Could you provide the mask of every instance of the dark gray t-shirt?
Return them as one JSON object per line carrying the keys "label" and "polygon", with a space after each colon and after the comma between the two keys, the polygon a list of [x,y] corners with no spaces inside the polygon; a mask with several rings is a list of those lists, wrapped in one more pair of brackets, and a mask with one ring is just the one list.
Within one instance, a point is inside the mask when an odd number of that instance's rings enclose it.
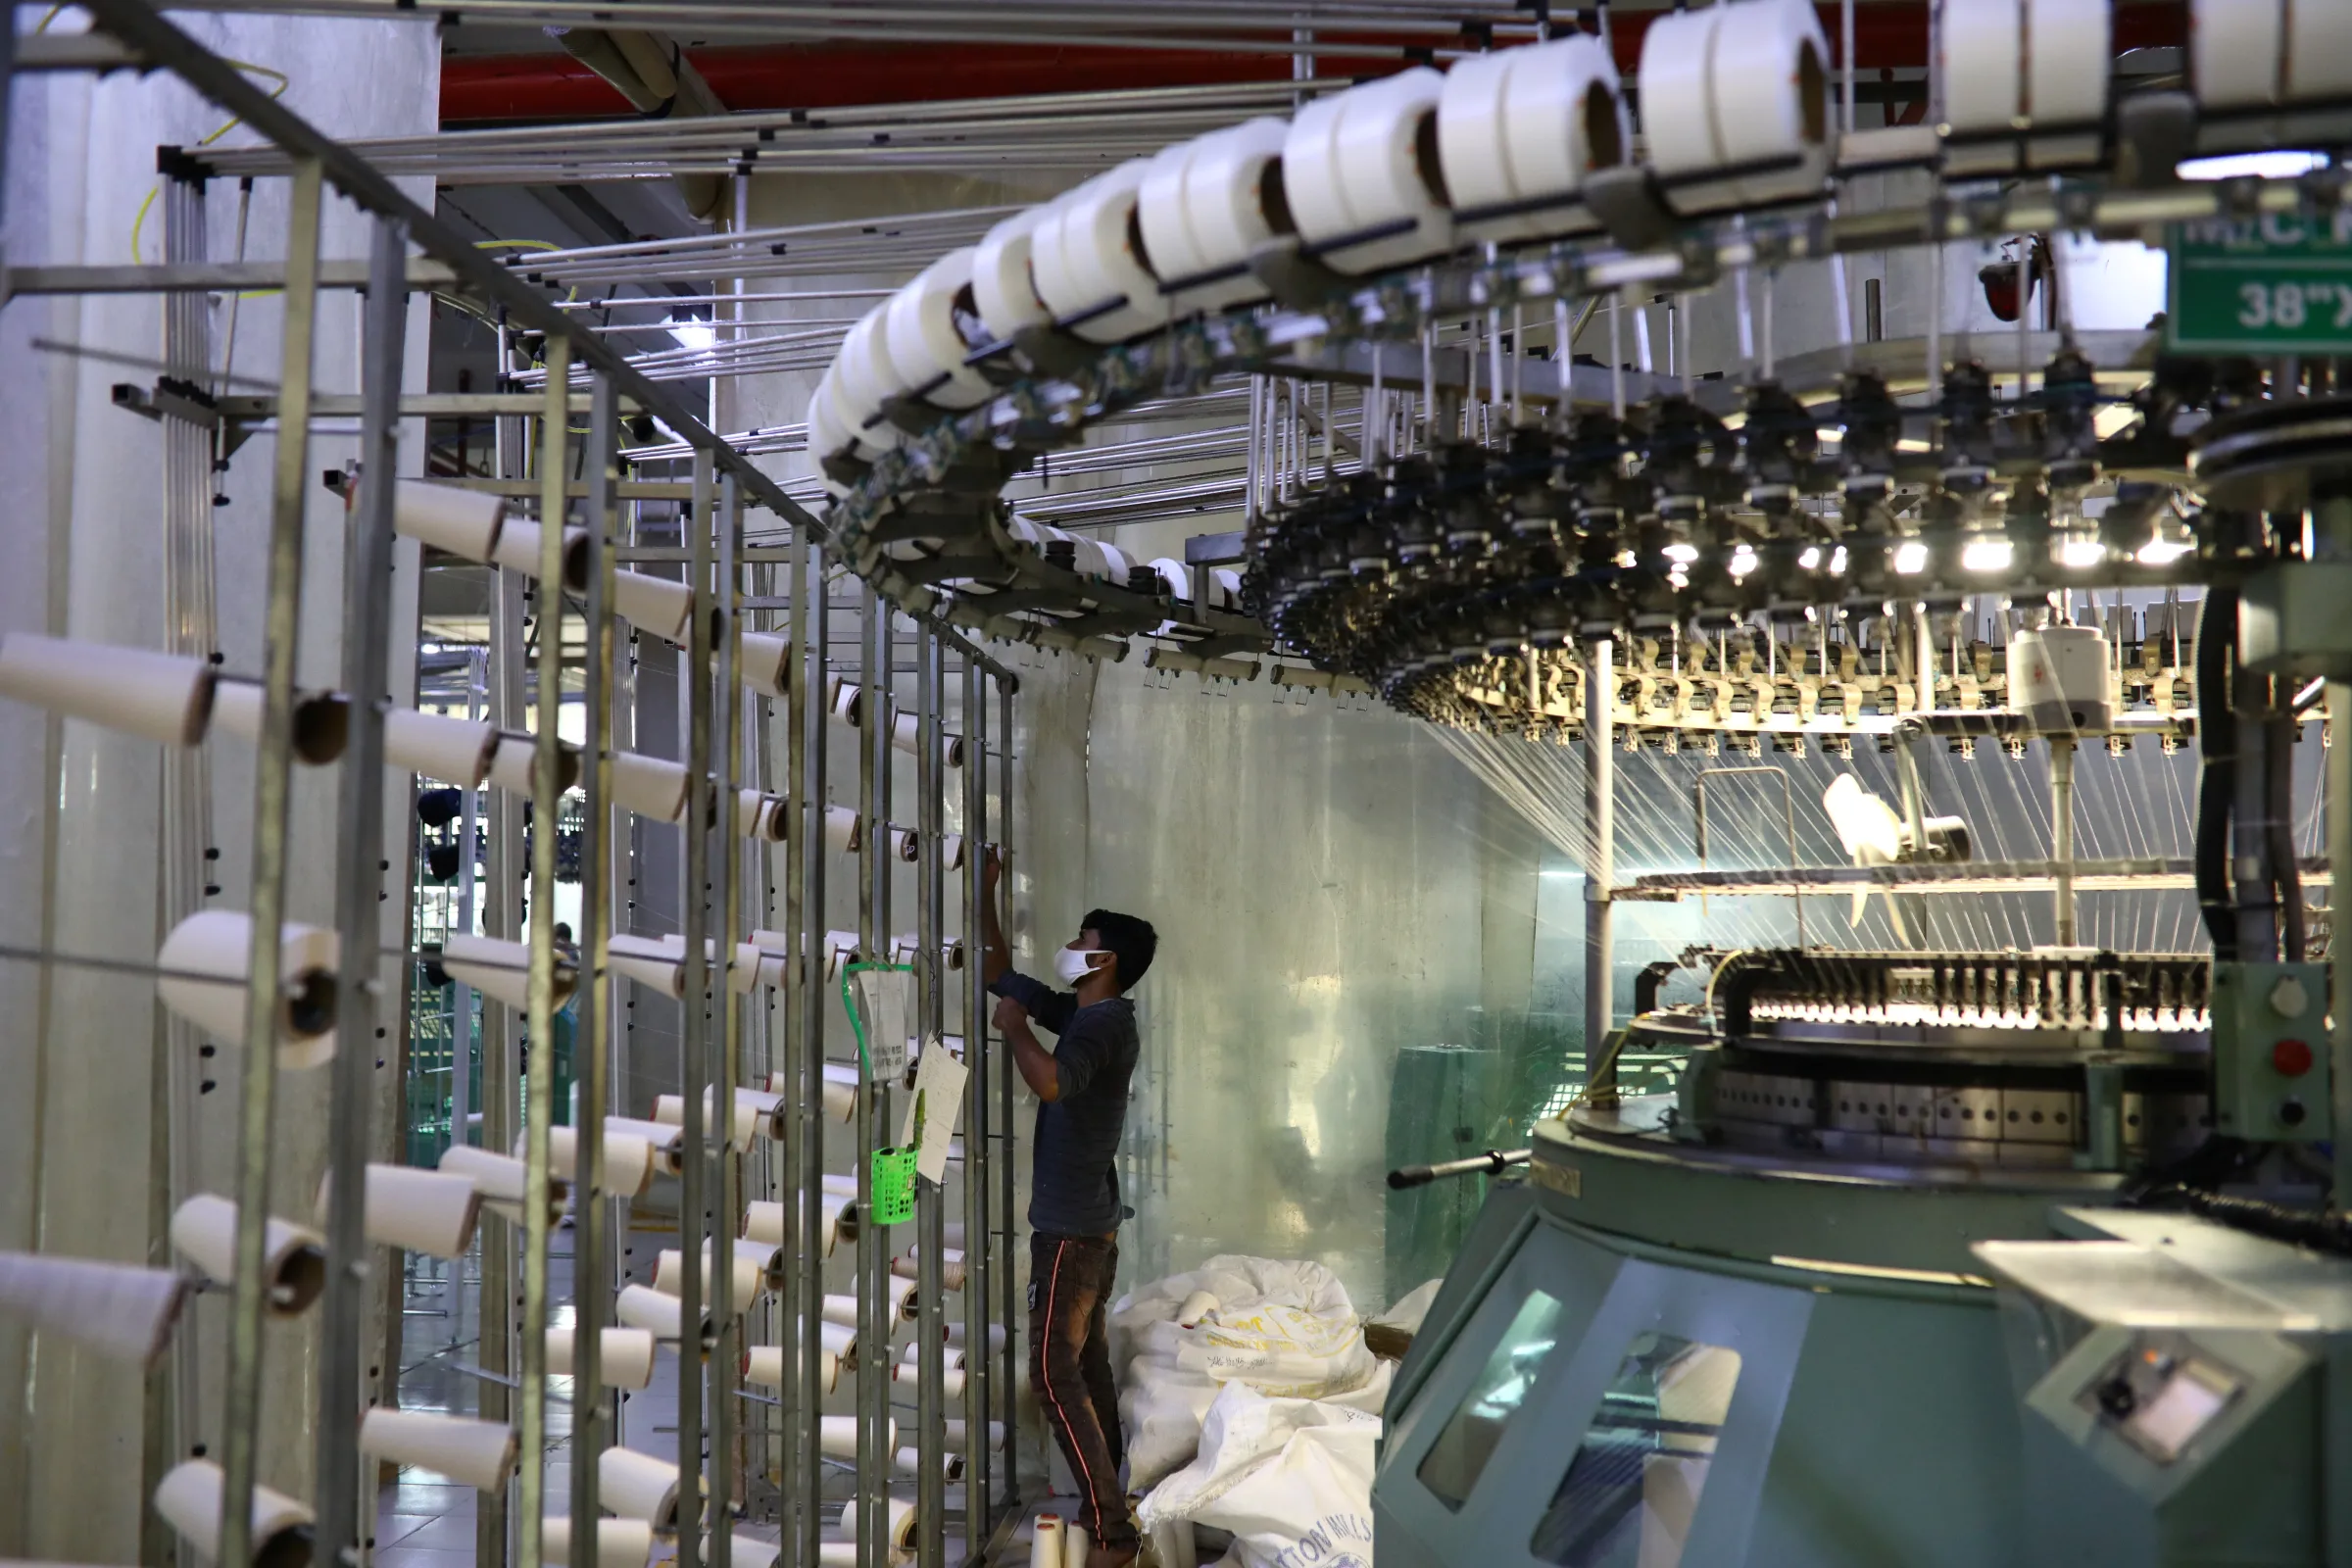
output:
{"label": "dark gray t-shirt", "polygon": [[1116,1231],[1125,1215],[1114,1165],[1140,1045],[1134,1004],[1122,996],[1082,1007],[1073,994],[1056,992],[1031,977],[1007,970],[990,989],[1021,1004],[1036,1023],[1059,1037],[1054,1051],[1058,1082],[1058,1099],[1039,1105],[1033,1142],[1033,1179],[1029,1220],[1033,1231],[1068,1236],[1106,1236]]}

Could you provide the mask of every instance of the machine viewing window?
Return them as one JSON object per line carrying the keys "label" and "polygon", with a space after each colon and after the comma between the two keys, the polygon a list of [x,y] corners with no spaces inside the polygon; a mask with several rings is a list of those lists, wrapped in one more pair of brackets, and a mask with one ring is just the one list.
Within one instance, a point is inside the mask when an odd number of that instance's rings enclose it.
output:
{"label": "machine viewing window", "polygon": [[1680,1561],[1739,1375],[1741,1357],[1733,1349],[1646,1332],[1632,1345],[1534,1535],[1530,1549],[1541,1560],[1572,1568],[1672,1568]]}
{"label": "machine viewing window", "polygon": [[1478,1377],[1418,1467],[1418,1479],[1442,1503],[1459,1511],[1526,1397],[1555,1343],[1560,1303],[1546,1293],[1534,1292],[1518,1310]]}

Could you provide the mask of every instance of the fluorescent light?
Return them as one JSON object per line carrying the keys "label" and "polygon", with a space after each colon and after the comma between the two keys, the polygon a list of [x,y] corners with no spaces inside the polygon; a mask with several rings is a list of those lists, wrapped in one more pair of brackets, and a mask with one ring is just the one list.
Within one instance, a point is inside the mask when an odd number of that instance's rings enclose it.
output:
{"label": "fluorescent light", "polygon": [[1755,569],[1760,561],[1751,547],[1742,544],[1736,549],[1729,566],[1730,573],[1736,578],[1742,577]]}
{"label": "fluorescent light", "polygon": [[[2014,547],[2007,538],[1989,537],[1972,540],[1964,546],[1960,563],[1965,570],[1977,572],[1994,572],[2008,568],[2014,558]],[[1922,565],[1926,555],[1924,546],[1919,548]],[[1898,551],[1898,570],[1917,570],[1917,566],[1908,568],[1900,566]]]}
{"label": "fluorescent light", "polygon": [[1925,569],[1928,560],[1928,548],[1923,542],[1909,541],[1898,546],[1893,555],[1893,569],[1899,574],[1915,574]]}
{"label": "fluorescent light", "polygon": [[2139,550],[2134,558],[2139,564],[2151,565],[2167,564],[2190,553],[2194,546],[2186,541],[2168,540],[2159,538],[2154,540]]}
{"label": "fluorescent light", "polygon": [[1843,575],[1847,565],[1847,553],[1845,547],[1841,544],[1835,547],[1828,569],[1832,575]]}
{"label": "fluorescent light", "polygon": [[1695,563],[1699,558],[1699,550],[1690,543],[1675,543],[1667,546],[1663,553],[1666,559],[1679,564],[1687,565]]}
{"label": "fluorescent light", "polygon": [[2188,160],[2177,167],[2178,176],[2185,180],[2218,180],[2240,177],[2289,178],[2323,166],[2325,159],[2320,153],[2302,151],[2269,151]]}
{"label": "fluorescent light", "polygon": [[1819,567],[1822,561],[1822,554],[1818,546],[1807,546],[1799,556],[1799,564],[1802,569],[1812,570]]}
{"label": "fluorescent light", "polygon": [[2065,567],[2081,569],[2096,566],[2104,561],[2107,552],[2104,544],[2096,538],[2081,537],[2069,537],[2061,542],[2058,553],[2059,564]]}

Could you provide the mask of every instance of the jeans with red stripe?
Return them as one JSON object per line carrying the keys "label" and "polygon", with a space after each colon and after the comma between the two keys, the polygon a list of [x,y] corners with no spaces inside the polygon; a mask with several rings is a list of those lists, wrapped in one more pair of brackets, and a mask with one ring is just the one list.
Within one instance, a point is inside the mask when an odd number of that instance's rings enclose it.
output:
{"label": "jeans with red stripe", "polygon": [[1028,1299],[1031,1379],[1049,1423],[1085,1499],[1078,1519],[1096,1544],[1124,1546],[1138,1540],[1118,1475],[1125,1455],[1104,1319],[1118,1261],[1115,1241],[1099,1237],[1073,1237],[1037,1233],[1032,1235],[1032,1271]]}

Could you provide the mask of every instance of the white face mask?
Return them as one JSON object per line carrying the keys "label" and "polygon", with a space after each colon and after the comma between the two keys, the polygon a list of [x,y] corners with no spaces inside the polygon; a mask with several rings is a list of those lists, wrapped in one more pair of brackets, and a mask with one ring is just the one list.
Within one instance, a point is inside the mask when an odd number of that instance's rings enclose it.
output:
{"label": "white face mask", "polygon": [[1105,950],[1085,950],[1065,947],[1056,951],[1055,965],[1057,975],[1064,984],[1075,985],[1098,967],[1091,961],[1098,956],[1108,958],[1109,955]]}

